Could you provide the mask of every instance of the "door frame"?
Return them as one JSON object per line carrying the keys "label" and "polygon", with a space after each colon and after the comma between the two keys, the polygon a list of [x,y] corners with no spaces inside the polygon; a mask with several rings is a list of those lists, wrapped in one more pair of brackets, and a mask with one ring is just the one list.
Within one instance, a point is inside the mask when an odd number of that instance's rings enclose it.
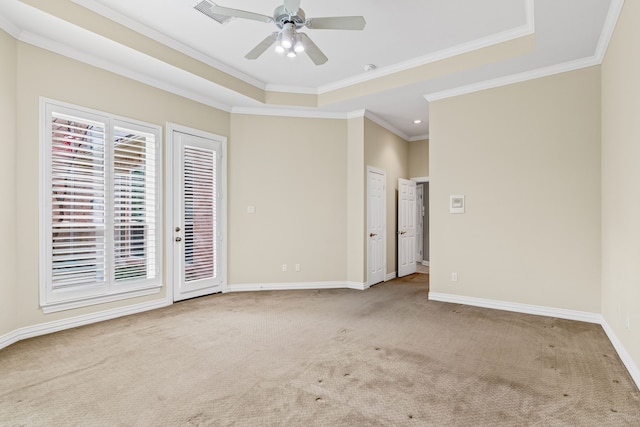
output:
{"label": "door frame", "polygon": [[419,195],[421,203],[416,203],[416,246],[415,250],[416,254],[416,263],[422,264],[423,258],[423,238],[424,234],[423,230],[424,226],[424,189],[421,183],[416,183],[416,201]]}
{"label": "door frame", "polygon": [[366,184],[365,188],[367,189],[366,195],[365,230],[365,239],[367,251],[366,256],[366,266],[367,276],[366,278],[367,288],[372,286],[369,274],[370,270],[369,259],[369,228],[368,215],[370,203],[368,188],[369,176],[370,173],[376,173],[382,175],[385,183],[383,191],[385,204],[384,202],[382,215],[385,226],[385,230],[383,238],[383,282],[387,280],[387,240],[388,228],[386,207],[387,203],[387,185],[386,180],[387,176],[385,170],[379,169],[371,166],[367,166]]}
{"label": "door frame", "polygon": [[[416,182],[417,184],[424,183],[429,183],[430,181],[429,177],[413,177],[415,178],[411,178],[411,180]],[[422,260],[421,264],[427,266],[431,265],[430,264],[430,260],[425,262],[424,257],[424,246],[425,242],[423,240],[422,256]],[[430,218],[429,217],[430,213],[429,214],[429,209],[425,209],[424,211],[423,224],[424,227],[424,217]],[[430,246],[430,242],[426,242],[428,246],[429,244]],[[430,232],[429,235],[430,237]]]}
{"label": "door frame", "polygon": [[220,255],[221,292],[227,292],[227,260],[228,242],[227,237],[228,233],[227,226],[227,137],[173,123],[167,121],[165,129],[165,152],[163,157],[165,170],[164,179],[164,203],[165,227],[164,276],[166,280],[166,297],[169,304],[174,304],[174,258],[175,254],[174,235],[174,195],[174,180],[176,172],[173,167],[174,163],[173,155],[174,145],[174,132],[192,135],[198,137],[219,141],[221,145],[222,153],[220,177],[219,190],[222,196],[217,214],[219,215],[221,236]]}

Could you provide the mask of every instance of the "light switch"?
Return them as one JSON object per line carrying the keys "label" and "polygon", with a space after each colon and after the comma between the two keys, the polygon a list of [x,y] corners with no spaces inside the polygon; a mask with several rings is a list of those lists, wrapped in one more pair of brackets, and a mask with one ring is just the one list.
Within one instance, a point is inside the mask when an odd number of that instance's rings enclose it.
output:
{"label": "light switch", "polygon": [[450,197],[450,201],[449,212],[453,214],[464,214],[465,212],[465,196],[463,195],[451,195]]}
{"label": "light switch", "polygon": [[255,206],[251,205],[247,207],[247,213],[250,214],[255,214],[256,210]]}

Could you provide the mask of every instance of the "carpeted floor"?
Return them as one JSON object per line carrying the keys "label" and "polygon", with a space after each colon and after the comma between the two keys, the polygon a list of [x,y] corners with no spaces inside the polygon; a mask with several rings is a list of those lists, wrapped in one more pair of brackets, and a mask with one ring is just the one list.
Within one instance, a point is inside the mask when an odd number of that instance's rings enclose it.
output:
{"label": "carpeted floor", "polygon": [[19,342],[0,351],[0,426],[477,426],[640,426],[640,394],[599,325],[436,302],[427,300],[428,275],[416,274],[380,285],[366,291],[342,290],[256,292],[216,295],[178,303],[170,307]]}

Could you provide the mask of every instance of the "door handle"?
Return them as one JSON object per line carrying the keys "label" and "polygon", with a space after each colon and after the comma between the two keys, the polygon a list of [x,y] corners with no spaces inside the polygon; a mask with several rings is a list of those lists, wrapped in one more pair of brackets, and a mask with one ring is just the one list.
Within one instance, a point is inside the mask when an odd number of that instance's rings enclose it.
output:
{"label": "door handle", "polygon": [[370,235],[370,237],[374,237],[378,235],[375,233],[370,233],[369,237]]}
{"label": "door handle", "polygon": [[179,242],[183,239],[182,238],[178,236],[178,237],[175,238],[176,243],[177,242]]}
{"label": "door handle", "polygon": [[401,235],[403,235],[407,233],[406,231],[402,231],[398,233]]}

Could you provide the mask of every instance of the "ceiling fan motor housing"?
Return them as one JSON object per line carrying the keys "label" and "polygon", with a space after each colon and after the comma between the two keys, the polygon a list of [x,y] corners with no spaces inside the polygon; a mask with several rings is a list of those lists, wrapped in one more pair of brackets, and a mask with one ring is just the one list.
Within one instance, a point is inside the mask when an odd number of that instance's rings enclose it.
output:
{"label": "ceiling fan motor housing", "polygon": [[290,15],[285,9],[284,4],[275,9],[274,14],[274,21],[278,28],[282,29],[286,23],[293,23],[296,30],[301,28],[305,25],[306,21],[306,16],[303,10],[299,8],[295,15]]}

